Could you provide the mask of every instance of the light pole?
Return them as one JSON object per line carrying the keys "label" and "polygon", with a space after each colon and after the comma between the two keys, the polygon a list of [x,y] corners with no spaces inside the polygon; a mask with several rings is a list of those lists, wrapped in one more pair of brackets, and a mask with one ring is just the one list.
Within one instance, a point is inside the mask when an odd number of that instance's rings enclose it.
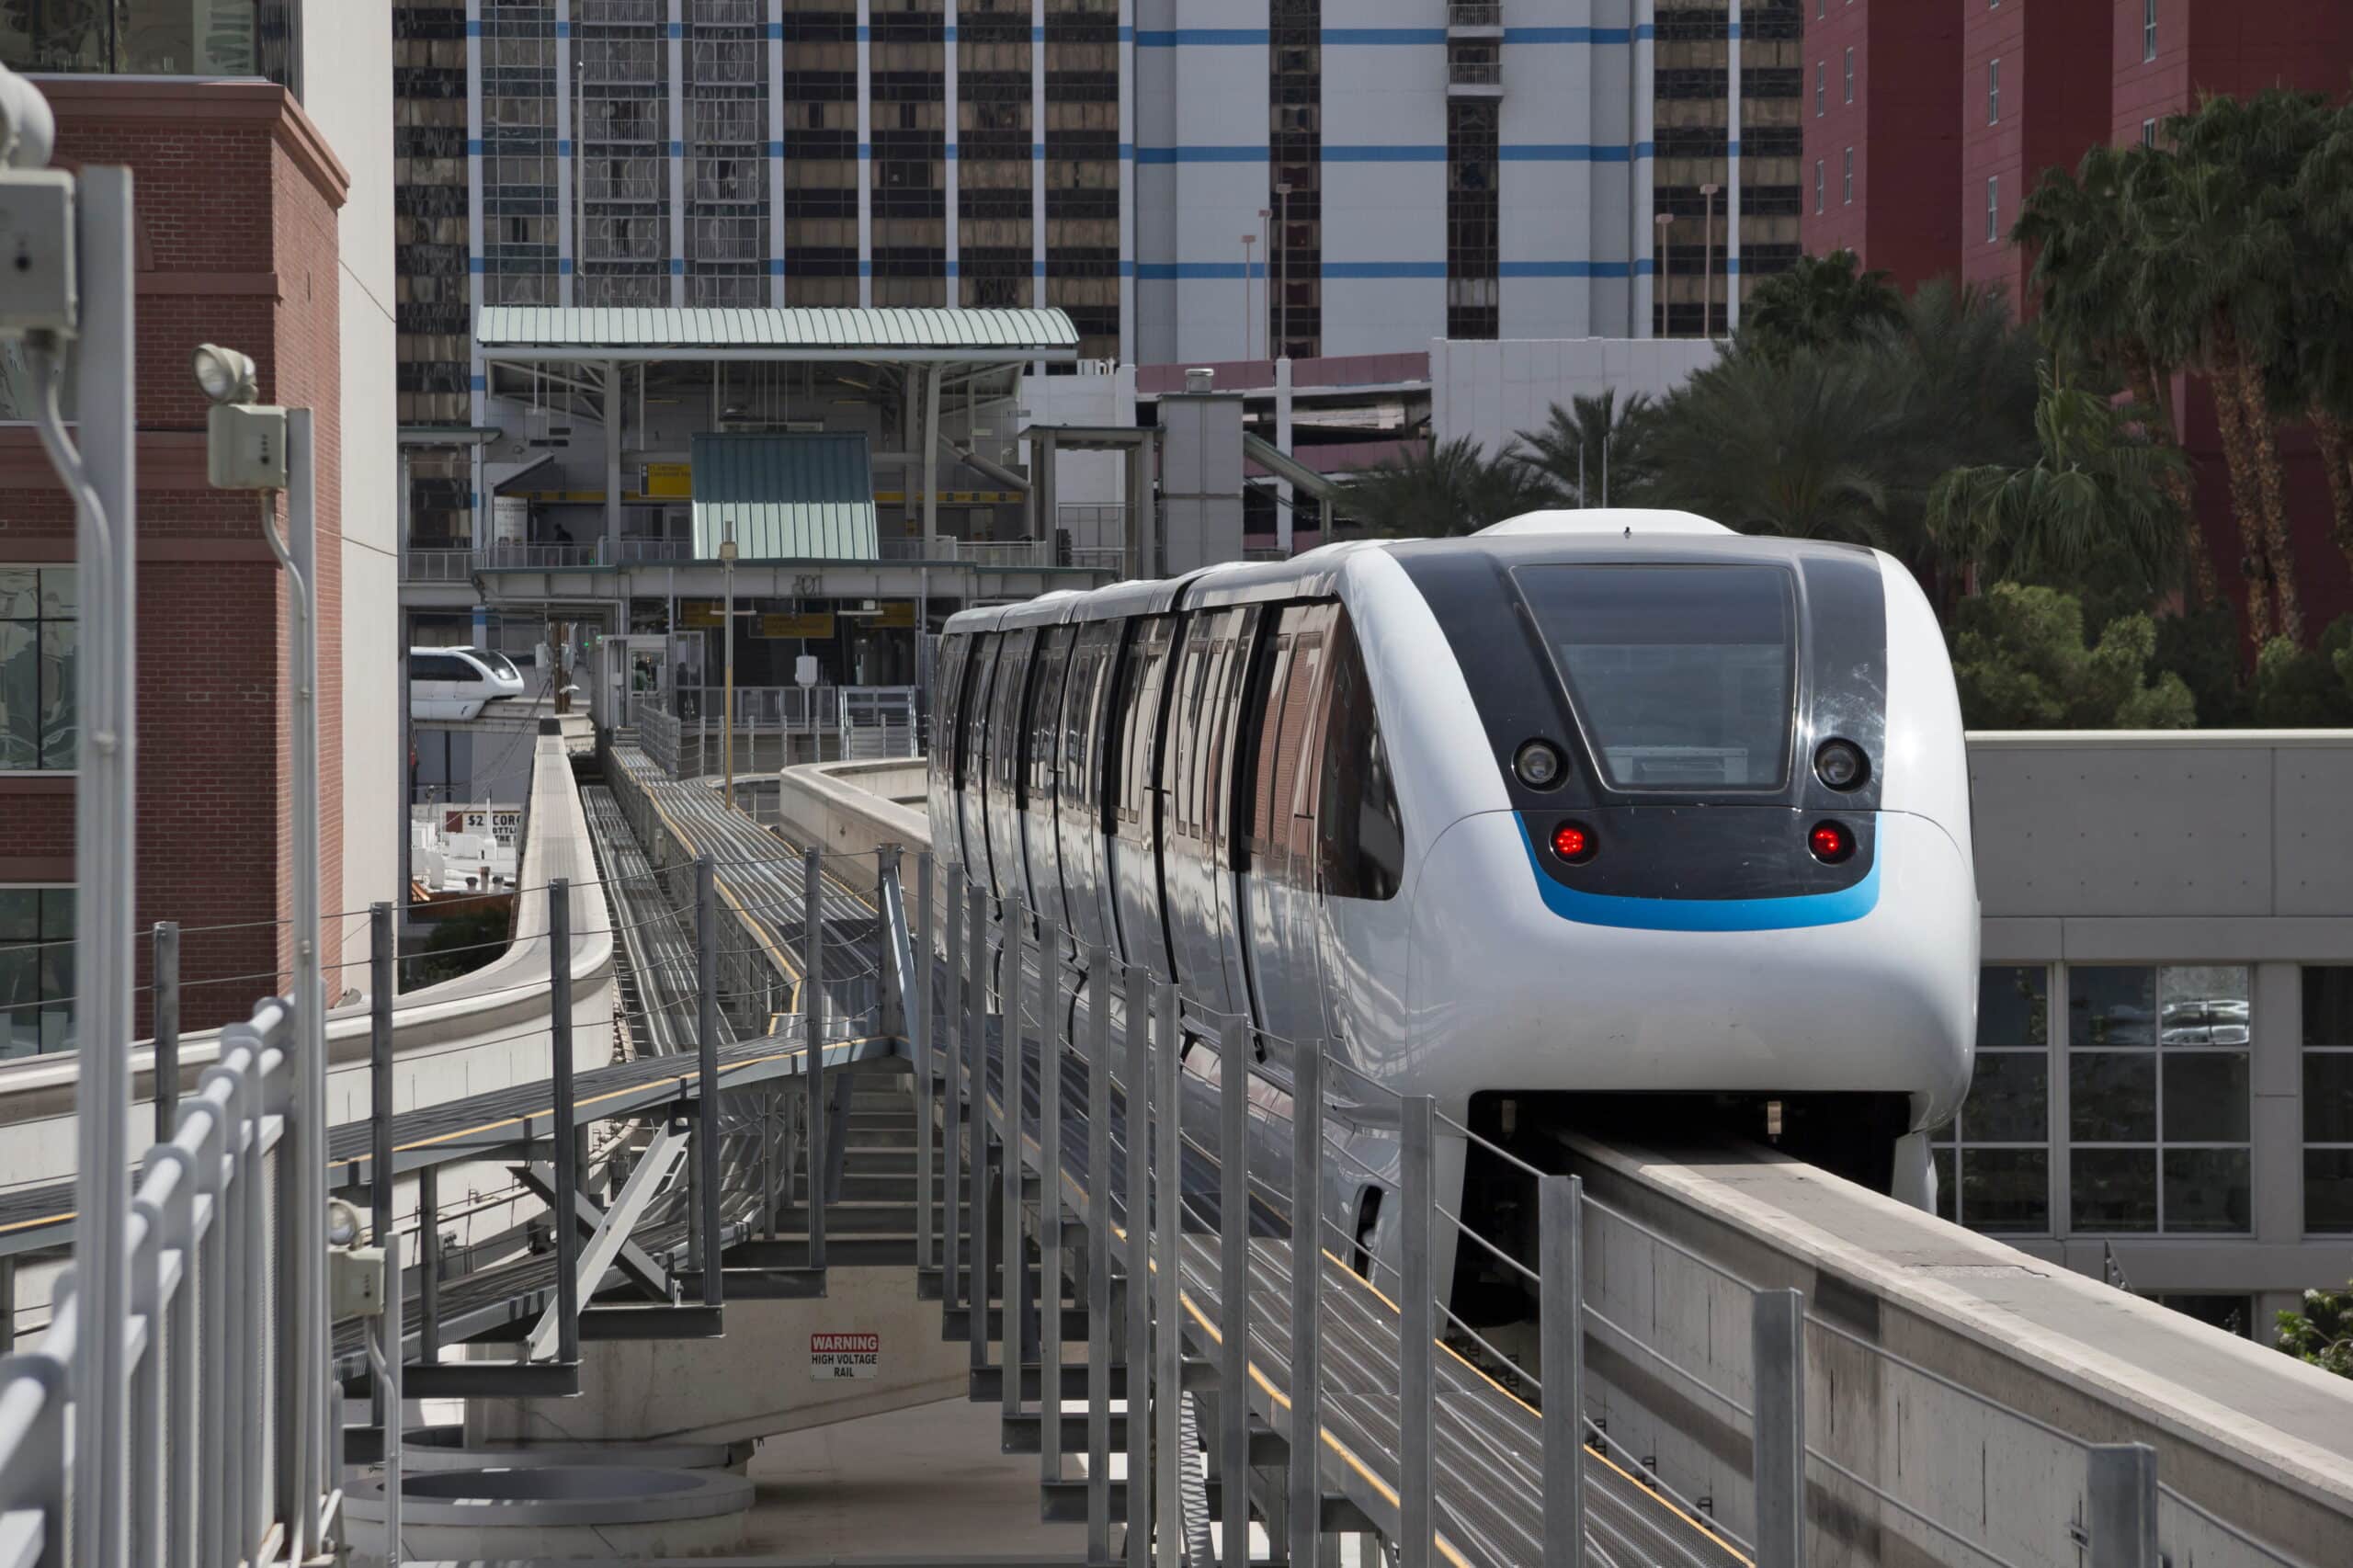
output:
{"label": "light pole", "polygon": [[1671,243],[1670,231],[1675,216],[1669,211],[1660,211],[1654,215],[1660,256],[1659,278],[1659,335],[1671,336]]}
{"label": "light pole", "polygon": [[1712,254],[1714,201],[1722,187],[1714,182],[1702,184],[1700,188],[1705,203],[1703,254],[1703,299],[1702,336],[1711,339],[1713,335],[1712,311]]}
{"label": "light pole", "polygon": [[1287,305],[1288,257],[1288,199],[1293,188],[1289,181],[1276,184],[1279,211],[1276,231],[1279,249],[1275,252],[1278,272],[1276,303],[1277,342],[1273,357],[1279,358],[1288,358]]}
{"label": "light pole", "polygon": [[733,807],[733,692],[734,659],[733,599],[733,577],[738,553],[733,519],[727,520],[719,553],[723,570],[725,599],[722,621],[723,661],[722,733],[723,798],[730,810]]}
{"label": "light pole", "polygon": [[1243,279],[1245,296],[1243,315],[1244,337],[1242,360],[1248,361],[1253,356],[1253,333],[1251,327],[1251,273],[1252,253],[1257,235],[1246,233],[1241,239],[1244,254]]}
{"label": "light pole", "polygon": [[[1272,287],[1272,263],[1274,242],[1270,222],[1273,214],[1270,209],[1259,209],[1257,214],[1260,234],[1265,237],[1269,275],[1269,294],[1271,300]],[[1250,333],[1255,343],[1260,319],[1254,315],[1250,324]],[[1276,351],[1270,341],[1268,359],[1276,358]],[[1268,324],[1271,331],[1271,321]]]}

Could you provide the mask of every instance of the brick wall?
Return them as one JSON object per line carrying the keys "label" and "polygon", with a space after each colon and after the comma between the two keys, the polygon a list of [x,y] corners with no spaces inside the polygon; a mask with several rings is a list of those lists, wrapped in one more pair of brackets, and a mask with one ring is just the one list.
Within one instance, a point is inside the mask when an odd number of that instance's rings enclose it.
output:
{"label": "brick wall", "polygon": [[[1826,6],[1807,5],[1803,51],[1805,91],[1800,111],[1804,131],[1801,235],[1805,253],[1819,256],[1839,248],[1855,250],[1867,267],[1891,271],[1905,289],[1958,268],[1961,230],[1949,199],[1959,176],[1960,135],[1952,115],[1952,85],[1960,71],[1961,16],[1955,0],[1830,0]],[[1824,73],[1824,109],[1816,115],[1812,87],[1817,65]],[[1846,102],[1845,59],[1847,49],[1854,52],[1854,102]],[[1855,160],[1852,200],[1844,192],[1844,165],[1849,148]],[[1821,213],[1813,210],[1816,163],[1822,167],[1824,197]]]}
{"label": "brick wall", "polygon": [[[59,123],[58,163],[131,165],[138,212],[139,653],[138,925],[175,918],[185,926],[234,926],[184,936],[180,968],[188,988],[182,1018],[193,1029],[239,1017],[290,968],[289,693],[282,676],[290,614],[287,588],[259,532],[257,498],[206,487],[202,433],[207,405],[189,371],[192,348],[207,340],[238,347],[256,358],[262,400],[315,410],[323,911],[342,909],[340,406],[336,213],[348,182],[291,97],[273,85],[46,78]],[[0,560],[72,560],[73,517],[26,431],[0,431]],[[0,778],[0,811],[13,826],[0,850],[0,880],[28,880],[72,855],[73,797],[55,781]],[[323,939],[329,996],[343,991],[343,922],[327,921]]]}

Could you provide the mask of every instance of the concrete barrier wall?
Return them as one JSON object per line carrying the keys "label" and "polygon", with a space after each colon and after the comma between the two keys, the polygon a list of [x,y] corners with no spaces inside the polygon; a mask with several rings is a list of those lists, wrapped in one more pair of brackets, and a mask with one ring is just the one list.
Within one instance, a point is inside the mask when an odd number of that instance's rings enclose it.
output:
{"label": "concrete barrier wall", "polygon": [[2175,1565],[2265,1565],[2277,1562],[2198,1514],[2202,1507],[2306,1563],[2344,1562],[2353,1551],[2353,1386],[2272,1351],[1778,1156],[1679,1159],[1577,1139],[1578,1167],[1596,1203],[1586,1222],[1589,1404],[1627,1466],[1654,1459],[1657,1474],[1745,1537],[1756,1522],[1750,1465],[1753,1290],[1795,1289],[1805,1297],[1810,1562],[1818,1566],[1947,1562],[1956,1549],[1923,1518],[1981,1544],[2015,1568],[2077,1568],[2081,1551],[2070,1532],[2086,1517],[2089,1444],[2147,1443],[2157,1451],[2162,1547]]}
{"label": "concrete barrier wall", "polygon": [[[542,735],[537,742],[514,940],[506,952],[479,971],[400,997],[394,1012],[395,1108],[404,1111],[546,1077],[551,1070],[548,1010],[550,960],[547,883],[554,876],[572,879],[574,1066],[583,1070],[609,1062],[617,1048],[610,919],[576,787],[561,737]],[[0,1190],[71,1178],[76,1159],[74,1111],[76,1057],[64,1053],[0,1064]],[[370,1088],[369,1009],[364,998],[328,1016],[329,1115],[335,1124],[369,1115]],[[153,1049],[141,1044],[131,1051],[136,1128],[152,1123]],[[219,1054],[218,1032],[185,1036],[179,1049],[184,1086],[190,1088]],[[365,991],[365,966],[347,971],[347,983]],[[365,952],[365,937],[349,950]]]}
{"label": "concrete barrier wall", "polygon": [[[896,844],[911,855],[929,847],[928,822],[923,804],[926,766],[921,758],[813,764],[787,768],[779,776],[779,804],[780,831],[795,842],[821,846],[826,853],[865,857],[882,845]],[[835,869],[849,884],[870,892],[873,864],[870,857],[862,865],[851,860]]]}

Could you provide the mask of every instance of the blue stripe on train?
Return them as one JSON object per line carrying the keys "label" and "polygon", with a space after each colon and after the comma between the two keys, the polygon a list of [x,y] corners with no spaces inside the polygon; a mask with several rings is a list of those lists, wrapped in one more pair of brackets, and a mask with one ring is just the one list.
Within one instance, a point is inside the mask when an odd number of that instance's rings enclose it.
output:
{"label": "blue stripe on train", "polygon": [[1782,897],[1714,900],[1638,897],[1592,893],[1568,887],[1550,876],[1540,863],[1533,836],[1524,832],[1523,840],[1540,896],[1556,915],[1584,924],[1618,928],[1700,932],[1745,932],[1804,928],[1852,922],[1868,915],[1876,907],[1881,885],[1878,858],[1857,884],[1833,892]]}

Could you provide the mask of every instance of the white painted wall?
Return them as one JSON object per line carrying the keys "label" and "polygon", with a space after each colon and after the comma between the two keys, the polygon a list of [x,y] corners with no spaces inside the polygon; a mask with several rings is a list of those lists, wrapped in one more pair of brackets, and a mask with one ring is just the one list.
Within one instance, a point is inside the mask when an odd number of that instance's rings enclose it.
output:
{"label": "white painted wall", "polygon": [[1345,20],[1339,39],[1395,39],[1403,29],[1429,30],[1433,8],[1418,0],[1363,0],[1341,17],[1326,6],[1327,38],[1323,49],[1323,353],[1332,356],[1398,351],[1426,337],[1444,335],[1447,318],[1447,61],[1444,42],[1336,41],[1327,29]]}
{"label": "white painted wall", "polygon": [[[1042,425],[1102,426],[1132,428],[1136,423],[1135,370],[1131,365],[1107,375],[1026,375],[1019,386],[1020,426]],[[1121,453],[1062,452],[1055,478],[1055,496],[1058,503],[1073,505],[1122,505],[1125,500]],[[1024,461],[1035,463],[1035,456],[1025,448]]]}
{"label": "white painted wall", "polygon": [[[1620,401],[1636,392],[1661,397],[1715,359],[1720,346],[1702,339],[1586,339],[1567,340],[1431,341],[1432,435],[1439,442],[1471,435],[1491,454],[1508,447],[1517,432],[1542,426],[1552,405],[1568,406],[1572,398],[1616,389]],[[1597,474],[1592,477],[1594,499],[1599,500]]]}
{"label": "white painted wall", "polygon": [[350,176],[349,194],[338,215],[341,411],[342,634],[343,899],[341,908],[358,908],[397,894],[401,779],[395,649],[398,639],[396,386],[394,291],[392,34],[390,6],[321,7],[302,31],[303,106]]}

